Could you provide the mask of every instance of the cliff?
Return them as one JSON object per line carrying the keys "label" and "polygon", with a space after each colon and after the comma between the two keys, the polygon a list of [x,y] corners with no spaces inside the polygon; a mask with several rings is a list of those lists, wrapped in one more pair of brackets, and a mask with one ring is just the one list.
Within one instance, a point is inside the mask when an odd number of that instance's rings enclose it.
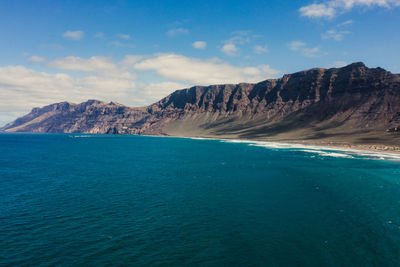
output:
{"label": "cliff", "polygon": [[27,115],[18,119],[2,128],[6,132],[54,132],[77,133],[138,134],[242,138],[269,140],[311,140],[346,141],[354,143],[400,144],[398,128],[400,124],[400,75],[391,73],[381,68],[368,68],[362,63],[354,63],[342,68],[327,69],[317,68],[286,75],[279,79],[270,79],[254,84],[247,83],[203,86],[197,86],[177,91],[147,107],[134,108],[115,103],[108,103],[92,100],[79,104],[64,102],[34,109]]}

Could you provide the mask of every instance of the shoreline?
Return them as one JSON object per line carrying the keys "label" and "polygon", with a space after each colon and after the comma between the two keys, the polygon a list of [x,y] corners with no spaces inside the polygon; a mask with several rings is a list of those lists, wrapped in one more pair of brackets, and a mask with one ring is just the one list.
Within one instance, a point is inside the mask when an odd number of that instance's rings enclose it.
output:
{"label": "shoreline", "polygon": [[400,155],[400,147],[396,146],[377,144],[352,144],[348,143],[328,142],[310,142],[302,140],[298,140],[300,141],[287,141],[286,143],[294,144],[325,147],[327,148],[338,149],[355,150],[359,151],[380,152]]}
{"label": "shoreline", "polygon": [[[360,144],[342,143],[331,141],[327,142],[317,141],[312,142],[304,140],[274,140],[252,139],[245,139],[229,137],[201,136],[186,136],[172,135],[163,133],[158,135],[134,134],[127,134],[133,136],[161,137],[180,138],[184,138],[198,140],[214,140],[233,143],[247,143],[256,146],[274,149],[294,149],[303,151],[312,150],[315,152],[322,150],[344,152],[351,154],[365,156],[371,156],[380,158],[384,157],[394,159],[400,159],[400,146],[396,146],[379,144]],[[60,133],[60,134],[83,135],[100,135],[93,133]],[[31,132],[0,132],[0,133],[11,134],[18,133],[23,134],[33,134]],[[34,134],[47,134],[43,133],[35,132]],[[111,134],[99,134],[102,135],[113,135]],[[53,135],[58,133],[49,133]],[[116,134],[119,135],[126,135],[124,134]]]}
{"label": "shoreline", "polygon": [[[323,142],[310,142],[302,140],[295,141],[291,140],[285,141],[247,139],[233,138],[225,138],[205,137],[197,136],[193,137],[187,136],[173,136],[169,135],[163,137],[168,137],[185,138],[197,140],[215,140],[230,143],[247,143],[254,146],[263,147],[273,149],[292,149],[307,152],[317,153],[323,151],[332,151],[349,153],[345,155],[354,155],[371,157],[375,157],[381,159],[395,159],[400,160],[400,147],[380,145],[354,144],[343,144],[331,142],[327,143]],[[161,136],[153,135],[155,137],[159,137]],[[333,156],[340,156],[339,154]]]}

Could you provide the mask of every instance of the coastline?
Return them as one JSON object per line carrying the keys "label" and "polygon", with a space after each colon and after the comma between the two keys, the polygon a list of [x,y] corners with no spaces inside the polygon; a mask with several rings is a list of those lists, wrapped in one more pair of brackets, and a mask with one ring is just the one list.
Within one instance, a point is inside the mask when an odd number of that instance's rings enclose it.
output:
{"label": "coastline", "polygon": [[[363,156],[374,157],[383,159],[387,158],[400,160],[400,146],[387,145],[381,144],[362,144],[342,143],[331,141],[321,141],[297,140],[276,140],[254,139],[247,139],[235,137],[221,136],[204,136],[198,135],[192,136],[186,135],[174,135],[163,133],[158,135],[138,134],[136,136],[159,137],[182,138],[201,140],[214,140],[231,143],[247,143],[254,146],[264,147],[272,149],[290,149],[299,150],[307,152],[330,151],[345,152],[345,153]],[[93,133],[68,133],[66,134],[81,135],[98,135]],[[11,134],[20,133],[29,134],[33,132],[0,132],[0,133]],[[36,133],[39,134],[47,134],[45,133]],[[128,134],[134,136],[136,134]],[[84,137],[82,136],[74,136],[77,137]]]}
{"label": "coastline", "polygon": [[[305,151],[309,149],[316,151],[322,150],[344,152],[351,153],[359,155],[372,156],[380,158],[385,157],[400,160],[400,146],[394,146],[378,144],[357,144],[333,142],[333,141],[328,142],[316,141],[312,142],[304,140],[276,140],[254,139],[248,139],[228,137],[205,136],[195,135],[197,136],[174,135],[164,133],[157,135],[140,134],[136,136],[158,137],[181,138],[200,140],[214,140],[233,143],[246,143],[269,148],[278,148],[282,149],[286,148],[293,149],[297,149]],[[76,133],[79,134],[88,134],[86,133]]]}
{"label": "coastline", "polygon": [[379,144],[353,144],[349,143],[329,142],[317,142],[319,141],[312,142],[301,140],[297,140],[299,141],[287,141],[287,143],[300,144],[315,146],[325,147],[335,149],[344,149],[361,151],[380,152],[395,154],[399,154],[400,156],[400,146],[395,146]]}
{"label": "coastline", "polygon": [[[266,140],[252,139],[230,138],[224,138],[197,136],[192,137],[190,136],[180,136],[164,135],[164,137],[170,137],[185,138],[199,140],[214,140],[231,143],[247,143],[254,146],[263,147],[273,149],[290,149],[308,152],[318,153],[340,157],[346,155],[350,156],[354,155],[379,158],[380,159],[393,159],[400,160],[400,147],[394,146],[363,144],[335,143],[337,142],[311,142],[303,140]],[[325,151],[345,152],[346,154],[328,153],[322,152]],[[156,135],[152,135],[156,137],[161,137]]]}

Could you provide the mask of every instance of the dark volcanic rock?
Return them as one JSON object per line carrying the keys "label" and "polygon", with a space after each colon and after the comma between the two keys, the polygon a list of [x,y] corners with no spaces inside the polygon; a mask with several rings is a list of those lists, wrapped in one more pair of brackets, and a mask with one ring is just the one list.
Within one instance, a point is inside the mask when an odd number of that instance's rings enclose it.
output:
{"label": "dark volcanic rock", "polygon": [[308,138],[313,136],[334,134],[377,132],[393,133],[395,128],[400,125],[400,76],[378,68],[368,68],[362,63],[354,63],[342,68],[321,69],[317,68],[286,75],[279,79],[271,79],[255,84],[247,83],[205,86],[197,86],[177,91],[148,107],[138,108],[127,107],[113,102],[108,103],[92,100],[79,104],[64,102],[33,109],[31,113],[5,126],[2,130],[9,132],[75,132],[86,133],[179,135],[230,136],[257,138],[269,137],[302,130],[304,135],[298,138]]}

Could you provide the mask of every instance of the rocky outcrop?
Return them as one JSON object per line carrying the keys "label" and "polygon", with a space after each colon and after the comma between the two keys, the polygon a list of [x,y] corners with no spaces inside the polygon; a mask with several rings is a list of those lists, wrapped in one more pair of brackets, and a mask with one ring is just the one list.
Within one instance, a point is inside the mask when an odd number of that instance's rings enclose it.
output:
{"label": "rocky outcrop", "polygon": [[147,107],[133,108],[114,103],[108,103],[92,100],[79,104],[65,102],[54,104],[41,108],[34,108],[31,113],[5,126],[2,130],[8,132],[63,132],[129,134],[179,135],[200,136],[222,136],[266,139],[275,138],[322,138],[354,136],[364,136],[361,138],[376,138],[380,134],[397,141],[397,131],[392,130],[400,126],[400,75],[390,73],[381,68],[368,68],[362,63],[354,63],[342,68],[321,69],[317,68],[286,75],[279,79],[270,79],[254,84],[247,83],[203,86],[198,86],[178,91]]}

